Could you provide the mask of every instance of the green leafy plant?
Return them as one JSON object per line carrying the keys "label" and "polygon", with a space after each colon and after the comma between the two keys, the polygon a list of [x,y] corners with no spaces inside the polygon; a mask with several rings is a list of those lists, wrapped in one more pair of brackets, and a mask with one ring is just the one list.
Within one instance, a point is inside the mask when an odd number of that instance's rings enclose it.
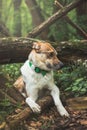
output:
{"label": "green leafy plant", "polygon": [[87,60],[86,60],[83,62],[79,60],[78,60],[77,64],[67,67],[63,68],[61,72],[55,74],[55,82],[61,86],[60,88],[63,90],[66,90],[64,91],[68,92],[73,96],[81,96],[86,94],[87,92]]}
{"label": "green leafy plant", "polygon": [[[5,65],[2,65],[1,69],[2,67],[2,70],[3,74],[4,73],[9,77],[10,81],[15,81],[15,78],[16,80],[19,75],[20,77],[20,70],[21,64],[9,64]],[[9,86],[9,84],[7,83],[8,88]]]}

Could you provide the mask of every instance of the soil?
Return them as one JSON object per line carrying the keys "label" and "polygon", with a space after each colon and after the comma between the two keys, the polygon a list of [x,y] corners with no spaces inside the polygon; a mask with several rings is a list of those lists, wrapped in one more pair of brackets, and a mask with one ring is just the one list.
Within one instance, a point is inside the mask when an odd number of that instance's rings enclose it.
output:
{"label": "soil", "polygon": [[31,119],[33,120],[29,121],[28,118],[25,124],[26,130],[83,130],[81,129],[87,130],[87,110],[81,111],[77,111],[69,110],[66,106],[66,108],[69,112],[70,114],[70,118],[62,117],[59,115],[56,109],[56,107],[52,107],[54,108],[51,108],[47,110],[39,116],[37,118],[37,116]]}

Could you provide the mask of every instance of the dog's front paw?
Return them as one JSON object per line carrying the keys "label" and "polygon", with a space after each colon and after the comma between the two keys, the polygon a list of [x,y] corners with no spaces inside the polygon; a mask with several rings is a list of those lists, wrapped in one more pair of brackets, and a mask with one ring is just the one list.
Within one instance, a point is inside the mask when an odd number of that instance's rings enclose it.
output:
{"label": "dog's front paw", "polygon": [[59,112],[61,116],[69,117],[69,113],[64,109],[60,111]]}
{"label": "dog's front paw", "polygon": [[41,107],[30,98],[28,98],[30,97],[26,98],[26,103],[29,105],[33,112],[38,113],[42,112],[41,111]]}

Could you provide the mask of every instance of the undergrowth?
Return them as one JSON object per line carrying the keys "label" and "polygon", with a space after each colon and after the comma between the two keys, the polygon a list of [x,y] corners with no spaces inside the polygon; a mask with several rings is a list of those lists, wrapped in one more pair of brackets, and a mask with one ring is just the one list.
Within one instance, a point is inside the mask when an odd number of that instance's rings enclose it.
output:
{"label": "undergrowth", "polygon": [[[63,68],[54,74],[55,82],[61,90],[68,92],[74,96],[81,96],[86,94],[87,90],[87,60],[82,61],[80,58],[75,64],[71,65],[68,66]],[[20,72],[20,68],[22,64],[13,64],[9,65],[6,65],[2,66],[2,69],[3,73],[7,74],[11,82],[12,81],[14,82],[21,73]],[[9,88],[10,84],[8,83],[6,83]]]}
{"label": "undergrowth", "polygon": [[[73,65],[69,65],[69,66],[63,68],[57,72],[54,73],[55,82],[60,89],[61,91],[68,92],[69,96],[74,96],[72,97],[78,96],[82,96],[86,95],[87,91],[87,60],[86,60],[83,62],[80,60],[79,59],[77,63]],[[21,64],[14,64],[10,65],[2,66],[2,72],[6,74],[7,74],[7,76],[11,79],[9,80],[13,82],[18,78],[16,77],[20,76],[20,68]],[[2,120],[16,108],[21,106],[19,104],[16,106],[12,106],[12,105],[6,97],[5,99],[1,100],[0,101],[0,120]],[[8,83],[6,83],[8,87],[13,86]]]}
{"label": "undergrowth", "polygon": [[76,64],[75,64],[71,66],[71,65],[67,67],[66,67],[59,71],[59,73],[55,73],[55,80],[56,84],[58,84],[61,90],[66,91],[64,92],[69,92],[70,95],[75,96],[82,96],[86,94],[87,92],[87,60],[86,60],[83,62],[79,59]]}

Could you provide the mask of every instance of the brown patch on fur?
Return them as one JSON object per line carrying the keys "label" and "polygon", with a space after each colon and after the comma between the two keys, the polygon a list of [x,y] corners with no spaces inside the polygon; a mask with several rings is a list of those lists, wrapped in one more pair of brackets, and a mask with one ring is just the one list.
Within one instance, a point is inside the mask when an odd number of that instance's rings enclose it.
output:
{"label": "brown patch on fur", "polygon": [[44,42],[37,42],[33,43],[33,49],[35,49],[38,53],[43,52],[41,53],[46,52],[55,52],[53,53],[57,54],[56,50],[48,43]]}

